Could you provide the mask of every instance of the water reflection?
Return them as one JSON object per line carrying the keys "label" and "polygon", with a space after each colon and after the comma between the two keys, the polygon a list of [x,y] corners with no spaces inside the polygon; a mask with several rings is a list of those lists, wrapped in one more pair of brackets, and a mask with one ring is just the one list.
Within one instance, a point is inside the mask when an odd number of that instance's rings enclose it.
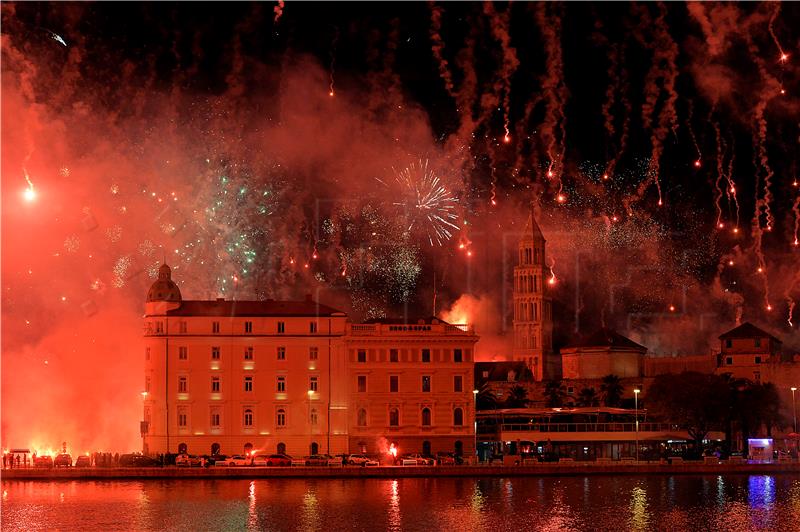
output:
{"label": "water reflection", "polygon": [[206,530],[237,529],[262,530],[544,530],[700,530],[786,530],[800,521],[800,479],[795,475],[753,476],[682,476],[625,477],[621,476],[510,478],[344,479],[183,480],[52,482],[2,481],[2,530],[61,529],[65,530],[156,529]]}

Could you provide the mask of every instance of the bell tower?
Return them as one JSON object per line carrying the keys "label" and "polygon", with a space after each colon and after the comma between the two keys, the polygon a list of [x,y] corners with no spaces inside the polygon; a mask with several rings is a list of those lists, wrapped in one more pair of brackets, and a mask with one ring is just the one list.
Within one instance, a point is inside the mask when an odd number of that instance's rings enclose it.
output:
{"label": "bell tower", "polygon": [[524,361],[530,369],[536,381],[555,378],[556,367],[552,351],[552,302],[547,293],[548,281],[546,277],[545,254],[546,242],[535,218],[532,205],[522,237],[518,245],[518,263],[514,270],[514,288],[513,292],[514,314],[513,326],[514,334],[513,361]]}

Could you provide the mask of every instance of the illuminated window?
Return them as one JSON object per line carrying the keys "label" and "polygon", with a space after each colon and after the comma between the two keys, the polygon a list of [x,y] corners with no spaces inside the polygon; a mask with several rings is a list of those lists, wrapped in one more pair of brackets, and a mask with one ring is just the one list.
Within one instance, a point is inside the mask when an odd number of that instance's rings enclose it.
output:
{"label": "illuminated window", "polygon": [[252,346],[248,346],[245,350],[244,355],[244,359],[247,360],[253,360],[254,353],[254,349]]}
{"label": "illuminated window", "polygon": [[252,333],[253,328],[252,323],[251,321],[246,321],[244,324],[245,329],[245,333]]}
{"label": "illuminated window", "polygon": [[398,392],[399,388],[399,376],[395,375],[391,375],[393,376],[390,376],[390,392]]}
{"label": "illuminated window", "polygon": [[431,426],[431,409],[426,407],[422,409],[421,416],[422,426]]}
{"label": "illuminated window", "polygon": [[280,347],[277,347],[277,359],[280,360],[285,360],[286,356],[286,348],[282,346],[278,346]]}
{"label": "illuminated window", "polygon": [[366,427],[367,425],[367,414],[366,410],[362,408],[358,410],[357,417],[357,425],[360,427]]}
{"label": "illuminated window", "polygon": [[285,333],[285,322],[279,321],[277,324],[277,332],[281,334]]}
{"label": "illuminated window", "polygon": [[318,333],[317,332],[318,325],[316,321],[312,321],[309,325],[309,332],[312,334]]}
{"label": "illuminated window", "polygon": [[357,378],[357,388],[358,392],[363,393],[367,392],[367,377],[364,375],[359,375]]}
{"label": "illuminated window", "polygon": [[463,410],[460,408],[456,408],[453,413],[453,425],[456,426],[463,426]]}
{"label": "illuminated window", "polygon": [[187,391],[187,377],[181,375],[178,379],[178,392],[181,393],[186,393]]}
{"label": "illuminated window", "polygon": [[276,421],[277,419],[277,426],[280,427],[285,427],[286,425],[286,414],[285,410],[281,408],[277,410]]}
{"label": "illuminated window", "polygon": [[422,349],[422,362],[425,363],[429,363],[431,360],[431,354],[430,349]]}
{"label": "illuminated window", "polygon": [[253,425],[253,411],[249,408],[244,410],[243,423],[244,427],[252,427]]}
{"label": "illuminated window", "polygon": [[422,376],[422,392],[430,392],[431,390],[431,377],[426,375],[427,376]]}
{"label": "illuminated window", "polygon": [[358,350],[357,359],[359,363],[365,363],[366,361],[366,350]]}
{"label": "illuminated window", "polygon": [[309,386],[309,390],[313,392],[317,392],[318,390],[318,377],[316,376],[312,376],[310,377]]}
{"label": "illuminated window", "polygon": [[397,408],[391,408],[389,412],[389,425],[395,427],[399,426],[399,409]]}
{"label": "illuminated window", "polygon": [[253,377],[251,376],[245,376],[244,379],[244,391],[247,392],[252,392],[253,390]]}
{"label": "illuminated window", "polygon": [[216,321],[212,322],[212,333],[214,334],[218,334],[220,331],[220,322]]}
{"label": "illuminated window", "polygon": [[398,362],[398,349],[390,349],[390,362]]}
{"label": "illuminated window", "polygon": [[310,424],[315,426],[318,425],[318,413],[316,409],[312,409],[310,413]]}
{"label": "illuminated window", "polygon": [[453,361],[456,363],[461,363],[463,360],[462,350],[460,349],[454,349],[453,354]]}
{"label": "illuminated window", "polygon": [[179,322],[179,333],[184,334],[188,333],[187,332],[187,322],[183,321]]}
{"label": "illuminated window", "polygon": [[310,347],[309,350],[309,359],[313,361],[318,359],[318,347]]}
{"label": "illuminated window", "polygon": [[286,377],[282,376],[278,376],[280,377],[277,377],[277,391],[280,392],[285,392],[286,390]]}
{"label": "illuminated window", "polygon": [[463,390],[463,376],[459,375],[455,375],[457,376],[454,376],[454,387],[453,391],[456,392],[462,392]]}
{"label": "illuminated window", "polygon": [[145,350],[145,360],[149,362],[150,358],[151,351],[150,347],[146,347]]}
{"label": "illuminated window", "polygon": [[182,360],[187,360],[188,358],[188,348],[185,346],[180,346],[179,349],[179,359]]}
{"label": "illuminated window", "polygon": [[212,377],[211,384],[211,392],[214,393],[219,393],[220,391],[220,378],[218,377]]}

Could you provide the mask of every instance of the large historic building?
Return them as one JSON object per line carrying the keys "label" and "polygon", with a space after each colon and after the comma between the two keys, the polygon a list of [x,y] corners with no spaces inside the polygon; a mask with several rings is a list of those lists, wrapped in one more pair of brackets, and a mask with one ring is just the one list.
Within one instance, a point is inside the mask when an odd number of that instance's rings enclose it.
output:
{"label": "large historic building", "polygon": [[546,242],[538,225],[532,207],[523,234],[518,245],[518,263],[514,270],[514,282],[513,299],[514,309],[513,329],[514,333],[513,360],[526,362],[536,381],[556,378],[558,371],[558,359],[553,355],[552,342],[553,323],[552,318],[552,299],[547,295],[548,280],[545,273],[546,263]]}
{"label": "large historic building", "polygon": [[144,453],[187,451],[194,454],[239,453],[250,450],[303,456],[316,453],[380,452],[388,441],[396,444],[401,452],[461,451],[466,454],[473,450],[473,348],[477,338],[471,328],[447,324],[434,318],[411,323],[380,322],[350,325],[344,313],[315,301],[308,295],[304,301],[235,301],[220,299],[209,301],[184,301],[167,265],[163,265],[147,296],[144,339],[145,374],[143,419],[141,426]]}

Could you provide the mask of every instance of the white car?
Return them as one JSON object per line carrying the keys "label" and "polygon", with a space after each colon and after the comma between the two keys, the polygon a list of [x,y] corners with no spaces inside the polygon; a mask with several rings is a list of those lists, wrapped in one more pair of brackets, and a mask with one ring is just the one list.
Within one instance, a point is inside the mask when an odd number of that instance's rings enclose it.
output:
{"label": "white car", "polygon": [[351,454],[346,461],[350,465],[357,465],[365,467],[368,466],[378,466],[379,462],[371,458],[364,454]]}
{"label": "white car", "polygon": [[419,454],[410,454],[403,457],[401,462],[403,466],[410,465],[419,465],[423,466],[434,465],[434,462],[433,458],[426,457]]}
{"label": "white car", "polygon": [[269,457],[268,455],[257,455],[252,458],[251,466],[261,467],[265,467],[268,465],[268,461]]}
{"label": "white car", "polygon": [[227,466],[250,466],[252,463],[251,459],[242,455],[233,455],[222,462],[220,465]]}

